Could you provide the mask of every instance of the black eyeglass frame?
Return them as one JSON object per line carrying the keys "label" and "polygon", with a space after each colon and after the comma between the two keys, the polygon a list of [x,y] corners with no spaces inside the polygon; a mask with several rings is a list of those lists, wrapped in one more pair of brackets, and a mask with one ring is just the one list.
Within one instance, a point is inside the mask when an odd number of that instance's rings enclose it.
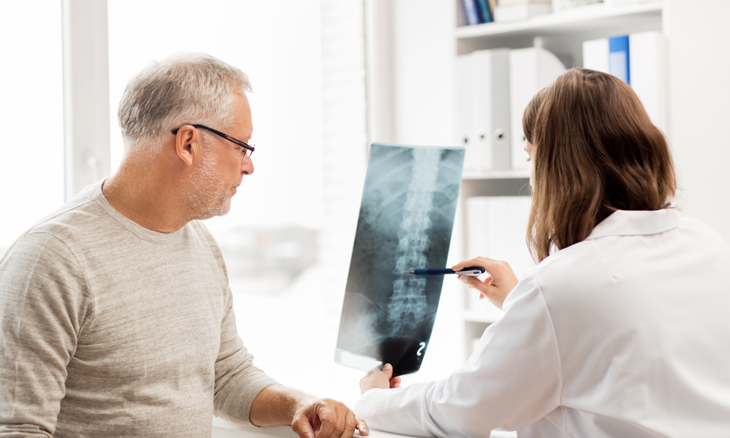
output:
{"label": "black eyeglass frame", "polygon": [[[201,128],[209,131],[245,149],[251,152],[245,154],[247,158],[250,158],[255,150],[255,145],[250,145],[229,135],[222,132],[201,124],[192,124],[190,125],[196,128]],[[172,130],[172,134],[176,135],[181,127]]]}

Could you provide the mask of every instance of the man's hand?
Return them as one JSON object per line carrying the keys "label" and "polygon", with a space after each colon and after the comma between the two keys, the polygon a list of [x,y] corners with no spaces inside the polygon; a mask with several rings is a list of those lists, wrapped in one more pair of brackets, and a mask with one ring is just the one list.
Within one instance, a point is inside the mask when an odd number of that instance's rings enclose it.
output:
{"label": "man's hand", "polygon": [[401,387],[401,377],[392,377],[393,369],[390,364],[385,364],[383,371],[373,370],[360,380],[361,395],[371,389],[378,388],[382,389],[397,388]]}
{"label": "man's hand", "polygon": [[256,426],[291,425],[293,431],[303,438],[351,438],[357,428],[361,436],[367,436],[369,432],[366,422],[356,417],[354,413],[343,403],[330,399],[319,399],[301,391],[278,384],[274,384],[263,389],[254,399],[250,412],[250,422]]}
{"label": "man's hand", "polygon": [[475,266],[484,268],[490,276],[483,281],[479,280],[477,277],[459,276],[459,279],[470,287],[478,290],[481,294],[480,299],[484,297],[488,298],[491,303],[501,309],[504,301],[509,293],[517,284],[518,280],[512,269],[507,262],[499,261],[484,257],[476,257],[476,258],[458,263],[451,268],[455,271],[459,271],[467,267]]}
{"label": "man's hand", "polygon": [[343,403],[330,399],[319,399],[309,403],[305,403],[295,412],[291,426],[293,431],[303,438],[349,438],[353,435],[356,428],[362,436],[367,436],[369,432],[366,422],[356,417],[354,413]]}

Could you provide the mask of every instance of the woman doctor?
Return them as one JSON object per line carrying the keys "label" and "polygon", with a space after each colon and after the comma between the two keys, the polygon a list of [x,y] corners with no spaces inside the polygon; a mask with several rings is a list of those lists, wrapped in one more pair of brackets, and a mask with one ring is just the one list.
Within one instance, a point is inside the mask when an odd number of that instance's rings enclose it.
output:
{"label": "woman doctor", "polygon": [[491,429],[518,430],[521,437],[730,437],[730,248],[717,233],[701,222],[683,217],[669,203],[677,190],[671,154],[662,133],[653,125],[638,98],[627,85],[612,76],[590,70],[571,69],[534,97],[522,117],[527,149],[532,161],[533,198],[526,241],[540,263],[518,281],[507,263],[480,257],[454,265],[453,269],[482,265],[490,275],[487,279],[461,278],[505,312],[502,320],[488,327],[467,363],[444,380],[415,384],[402,389],[390,366],[364,377],[360,384],[363,394],[353,410],[373,428],[412,436],[489,436]]}

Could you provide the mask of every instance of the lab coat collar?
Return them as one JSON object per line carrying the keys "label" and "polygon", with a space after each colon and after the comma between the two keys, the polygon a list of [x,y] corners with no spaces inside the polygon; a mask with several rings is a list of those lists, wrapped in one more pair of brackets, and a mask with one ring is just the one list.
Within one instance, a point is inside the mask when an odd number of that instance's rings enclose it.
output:
{"label": "lab coat collar", "polygon": [[673,207],[654,211],[630,211],[620,210],[616,211],[599,223],[585,240],[590,240],[608,236],[617,236],[648,235],[661,233],[670,230],[679,226],[681,219],[681,214]]}

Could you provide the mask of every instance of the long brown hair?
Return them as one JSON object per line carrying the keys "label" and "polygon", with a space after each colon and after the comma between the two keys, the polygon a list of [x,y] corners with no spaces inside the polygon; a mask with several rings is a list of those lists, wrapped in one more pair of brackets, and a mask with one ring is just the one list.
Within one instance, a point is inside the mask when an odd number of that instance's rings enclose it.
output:
{"label": "long brown hair", "polygon": [[662,132],[653,124],[637,96],[627,84],[608,74],[585,69],[570,69],[553,83],[536,94],[528,105],[523,116],[523,128],[526,138],[533,146],[532,156],[534,161],[533,198],[527,234],[527,244],[538,262],[549,256],[552,251],[560,250],[585,239],[596,225],[616,210],[659,210],[676,194],[676,179],[671,154]]}

